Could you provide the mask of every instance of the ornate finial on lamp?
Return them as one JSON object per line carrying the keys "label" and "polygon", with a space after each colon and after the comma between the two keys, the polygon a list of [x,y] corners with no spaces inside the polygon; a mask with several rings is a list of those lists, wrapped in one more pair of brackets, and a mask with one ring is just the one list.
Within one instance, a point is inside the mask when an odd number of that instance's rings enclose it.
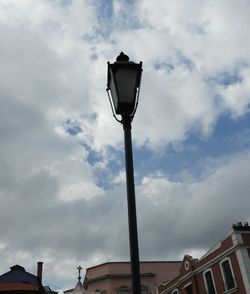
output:
{"label": "ornate finial on lamp", "polygon": [[116,59],[117,62],[128,62],[129,61],[129,57],[122,52],[120,54]]}

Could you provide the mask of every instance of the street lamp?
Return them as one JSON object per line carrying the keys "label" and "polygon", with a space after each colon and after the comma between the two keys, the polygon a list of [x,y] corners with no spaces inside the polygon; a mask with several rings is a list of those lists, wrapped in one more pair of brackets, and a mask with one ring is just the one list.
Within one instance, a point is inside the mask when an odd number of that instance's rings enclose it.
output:
{"label": "street lamp", "polygon": [[[136,210],[134,179],[133,159],[131,133],[131,123],[137,108],[138,102],[142,69],[142,61],[138,64],[130,61],[128,56],[121,52],[113,64],[108,63],[107,91],[113,114],[116,120],[122,123],[124,131],[125,154],[126,172],[127,193],[128,213],[129,234],[131,267],[132,285],[132,294],[141,294],[140,275],[139,255]],[[121,115],[121,119],[119,120],[116,115]]]}

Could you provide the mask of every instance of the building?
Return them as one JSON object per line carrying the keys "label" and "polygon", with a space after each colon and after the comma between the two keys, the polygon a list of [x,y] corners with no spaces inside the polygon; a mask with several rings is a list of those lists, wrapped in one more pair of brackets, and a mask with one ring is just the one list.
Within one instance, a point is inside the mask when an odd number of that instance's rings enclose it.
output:
{"label": "building", "polygon": [[227,233],[225,237],[206,253],[202,258],[198,260],[186,255],[183,260],[178,276],[166,283],[163,283],[158,289],[159,294],[198,294],[202,293],[211,294],[220,294],[225,293],[229,294],[233,293],[246,294],[250,294],[250,227],[246,221],[244,224],[240,223],[233,225],[231,230]]}
{"label": "building", "polygon": [[[131,293],[131,273],[130,262],[109,262],[87,268],[85,277],[84,282],[84,287],[89,291],[98,291],[104,294],[127,294]],[[173,278],[178,275],[180,268],[182,263],[178,261],[148,261],[146,262],[140,262],[141,282],[142,290],[142,294],[156,294],[158,286],[167,281]]]}
{"label": "building", "polygon": [[82,294],[99,294],[96,291],[94,292],[87,291],[83,286],[83,284],[79,281],[78,281],[74,289],[72,289],[68,291],[64,291],[64,293]]}
{"label": "building", "polygon": [[78,280],[74,289],[72,289],[64,291],[64,293],[83,294],[97,294],[97,292],[95,292],[87,291],[84,287],[81,281],[81,273],[82,267],[79,265],[77,268],[79,273],[78,278]]}
{"label": "building", "polygon": [[0,276],[0,294],[19,294],[23,293],[28,294],[47,294],[45,293],[55,294],[56,292],[51,291],[49,287],[44,287],[42,284],[42,271],[43,263],[38,261],[37,268],[37,276],[30,273],[26,272],[25,268],[19,265],[15,265],[11,267],[9,271]]}

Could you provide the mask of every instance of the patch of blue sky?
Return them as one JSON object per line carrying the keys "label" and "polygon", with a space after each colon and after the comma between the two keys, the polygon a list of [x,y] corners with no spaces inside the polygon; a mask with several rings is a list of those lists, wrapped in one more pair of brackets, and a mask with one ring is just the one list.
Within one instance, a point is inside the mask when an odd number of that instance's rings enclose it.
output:
{"label": "patch of blue sky", "polygon": [[158,70],[164,69],[165,70],[168,72],[172,72],[170,71],[174,70],[175,66],[173,64],[164,62],[158,62],[160,63],[156,63],[154,66],[155,69]]}
{"label": "patch of blue sky", "polygon": [[179,63],[185,66],[185,68],[189,69],[191,72],[194,68],[194,64],[193,61],[184,55],[183,54],[181,51],[176,51],[177,57],[179,61]]}
{"label": "patch of blue sky", "polygon": [[[125,159],[124,150],[119,150],[109,147],[109,153],[113,154],[112,159],[108,161],[104,169],[96,169],[95,172],[96,182],[97,186],[106,190],[111,189],[117,184],[113,181],[120,173],[125,170]],[[143,147],[141,148],[137,148],[134,145],[133,151],[134,163],[135,181],[136,185],[140,183],[143,177],[152,172],[155,167],[155,163],[154,158],[156,155],[154,152],[150,151]],[[95,152],[88,147],[85,148],[88,150],[88,154],[87,160],[89,164],[93,166],[98,165],[99,161],[103,161],[102,155]]]}
{"label": "patch of blue sky", "polygon": [[[211,136],[207,138],[202,137],[195,133],[188,135],[185,141],[178,144],[170,144],[159,152],[152,151],[144,146],[139,148],[135,144],[133,147],[134,166],[135,176],[135,183],[140,184],[144,176],[154,175],[156,171],[167,177],[171,181],[183,181],[183,175],[188,174],[195,180],[202,180],[208,168],[207,163],[223,159],[231,155],[250,149],[250,113],[236,120],[225,114],[220,117]],[[124,151],[109,147],[109,151],[111,159],[106,164],[105,168],[95,170],[96,184],[105,190],[110,189],[116,184],[112,181],[121,171],[125,169],[124,162]],[[102,155],[93,151],[90,147],[86,146],[85,147],[89,154],[87,158],[90,165],[95,166],[103,159]]]}
{"label": "patch of blue sky", "polygon": [[98,162],[102,161],[102,155],[100,153],[96,152],[89,147],[88,145],[84,144],[83,144],[85,149],[89,152],[88,153],[87,159],[88,163],[92,166],[95,166]]}
{"label": "patch of blue sky", "polygon": [[93,1],[93,3],[95,6],[97,13],[98,18],[110,19],[112,17],[113,11],[113,5],[112,0],[99,0],[97,1]]}
{"label": "patch of blue sky", "polygon": [[114,185],[113,179],[124,169],[124,164],[123,160],[124,156],[124,152],[116,149],[112,147],[108,147],[107,153],[110,155],[112,159],[105,162],[105,168],[98,168],[99,164],[106,160],[104,158],[102,153],[97,152],[89,147],[89,146],[83,143],[84,148],[88,151],[87,161],[94,169],[95,176],[96,180],[96,184],[97,186],[106,190],[111,189]]}
{"label": "patch of blue sky", "polygon": [[78,123],[75,121],[73,121],[69,119],[64,123],[64,128],[67,133],[73,136],[77,135],[78,133],[82,132],[82,130]]}
{"label": "patch of blue sky", "polygon": [[215,83],[223,86],[226,87],[233,84],[240,83],[242,82],[242,78],[240,74],[239,69],[232,71],[225,71],[215,74],[217,75],[211,76],[207,76],[205,79],[207,83]]}
{"label": "patch of blue sky", "polygon": [[137,181],[139,181],[146,175],[154,173],[154,171],[160,171],[171,180],[175,181],[180,179],[184,171],[188,171],[197,180],[201,180],[206,168],[206,163],[208,159],[217,159],[224,158],[231,155],[236,154],[245,150],[250,149],[250,114],[248,114],[236,120],[235,120],[228,115],[224,115],[220,117],[215,127],[212,135],[208,138],[201,137],[196,134],[189,134],[184,142],[183,141],[177,149],[175,145],[169,145],[162,151],[158,153],[153,152],[146,148],[134,148],[134,164],[137,177]]}
{"label": "patch of blue sky", "polygon": [[[94,2],[91,2],[95,5],[97,12],[98,17],[109,19],[112,17],[113,13],[113,0],[91,0]],[[137,2],[134,0],[121,0],[120,3],[122,5],[133,5]]]}
{"label": "patch of blue sky", "polygon": [[67,6],[71,4],[72,2],[72,0],[60,0],[59,3],[63,6]]}
{"label": "patch of blue sky", "polygon": [[221,73],[215,78],[217,82],[218,83],[227,86],[232,84],[239,83],[243,80],[242,79],[238,72],[234,71],[236,72],[225,72]]}
{"label": "patch of blue sky", "polygon": [[101,37],[101,39],[107,38],[111,31],[112,27],[113,7],[112,0],[93,0],[89,3],[94,7],[98,21],[98,23],[95,27],[93,32],[87,33],[82,38],[88,42],[95,44],[95,43],[99,43]]}
{"label": "patch of blue sky", "polygon": [[187,152],[189,157],[189,158],[185,157],[185,161],[183,160],[184,156],[184,152],[177,151],[170,146],[169,146],[160,152],[155,152],[144,147],[139,149],[134,147],[134,166],[136,177],[136,183],[140,183],[143,177],[154,174],[156,171],[160,171],[164,175],[171,180],[175,180],[178,174],[184,169],[188,168],[188,163],[191,159],[192,152]]}
{"label": "patch of blue sky", "polygon": [[218,122],[214,131],[214,137],[217,138],[221,138],[222,141],[224,137],[225,144],[230,143],[228,147],[226,148],[236,149],[240,151],[241,151],[246,148],[250,148],[250,137],[246,136],[246,134],[249,134],[250,130],[250,113],[248,113],[243,116],[237,118],[233,118],[228,114],[223,115],[220,117]]}
{"label": "patch of blue sky", "polygon": [[110,35],[118,30],[120,31],[140,28],[141,26],[139,21],[136,17],[132,16],[135,9],[134,6],[136,2],[135,0],[124,0],[120,3],[122,8],[118,15],[114,15],[114,6],[112,0],[93,0],[91,3],[95,8],[99,24],[95,29],[93,34],[87,34],[82,37],[86,40],[94,43],[100,41],[100,38],[105,39],[111,36]]}

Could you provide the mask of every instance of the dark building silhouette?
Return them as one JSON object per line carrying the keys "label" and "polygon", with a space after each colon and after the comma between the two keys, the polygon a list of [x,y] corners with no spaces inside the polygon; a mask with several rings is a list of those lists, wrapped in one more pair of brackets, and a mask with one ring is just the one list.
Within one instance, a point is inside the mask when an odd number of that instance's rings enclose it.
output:
{"label": "dark building silhouette", "polygon": [[37,275],[34,275],[28,272],[26,272],[25,268],[19,265],[15,265],[11,267],[9,271],[0,276],[0,294],[37,294],[44,294],[48,293],[53,294],[57,293],[53,291],[48,287],[44,287],[42,284],[42,267],[43,263],[38,261],[37,268]]}

